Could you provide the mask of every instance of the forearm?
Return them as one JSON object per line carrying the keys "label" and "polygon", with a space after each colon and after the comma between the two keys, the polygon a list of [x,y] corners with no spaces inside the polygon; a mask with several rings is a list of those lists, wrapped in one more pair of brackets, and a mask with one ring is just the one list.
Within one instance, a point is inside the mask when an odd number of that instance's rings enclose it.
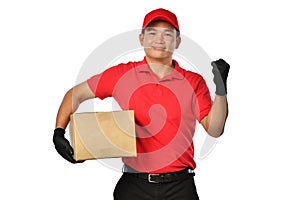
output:
{"label": "forearm", "polygon": [[77,99],[75,98],[73,98],[73,88],[66,93],[59,108],[56,119],[56,128],[61,128],[65,129],[67,126],[70,120],[70,115],[76,111],[79,105],[79,102],[75,100]]}
{"label": "forearm", "polygon": [[216,95],[215,98],[214,102],[210,111],[207,117],[207,125],[206,129],[207,133],[213,137],[218,137],[223,134],[225,124],[228,114],[228,106],[226,94],[225,96],[220,96]]}
{"label": "forearm", "polygon": [[65,129],[67,126],[70,120],[70,115],[74,113],[82,102],[89,99],[95,98],[94,94],[90,89],[86,81],[79,84],[68,91],[65,95],[58,111],[56,121],[56,128],[61,128]]}

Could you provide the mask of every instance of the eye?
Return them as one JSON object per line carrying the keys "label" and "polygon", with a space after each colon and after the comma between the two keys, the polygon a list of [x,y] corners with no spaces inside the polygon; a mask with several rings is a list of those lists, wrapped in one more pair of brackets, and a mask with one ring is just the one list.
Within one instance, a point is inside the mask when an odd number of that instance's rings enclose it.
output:
{"label": "eye", "polygon": [[166,32],[165,31],[164,36],[169,37],[173,37],[175,35],[171,32]]}
{"label": "eye", "polygon": [[152,36],[152,37],[156,35],[156,32],[154,31],[148,31],[147,30],[146,35],[151,36]]}
{"label": "eye", "polygon": [[173,40],[174,36],[173,38],[173,34],[167,33],[165,34],[164,35],[165,40]]}

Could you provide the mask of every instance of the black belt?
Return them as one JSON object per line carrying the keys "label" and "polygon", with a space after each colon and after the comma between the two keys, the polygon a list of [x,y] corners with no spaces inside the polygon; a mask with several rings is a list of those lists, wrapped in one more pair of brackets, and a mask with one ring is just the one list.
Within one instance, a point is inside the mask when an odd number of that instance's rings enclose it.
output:
{"label": "black belt", "polygon": [[194,176],[195,174],[193,170],[189,168],[186,169],[181,171],[168,173],[160,174],[139,173],[124,172],[124,174],[137,177],[145,180],[149,182],[150,183],[164,183],[176,181],[181,180],[186,177],[189,176]]}

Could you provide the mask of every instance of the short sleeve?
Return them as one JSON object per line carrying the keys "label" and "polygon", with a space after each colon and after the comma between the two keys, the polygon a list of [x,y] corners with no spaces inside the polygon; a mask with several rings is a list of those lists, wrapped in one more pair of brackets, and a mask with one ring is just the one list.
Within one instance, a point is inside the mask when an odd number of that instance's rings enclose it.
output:
{"label": "short sleeve", "polygon": [[114,90],[117,83],[120,78],[130,67],[130,65],[123,64],[119,64],[121,65],[114,66],[110,68],[99,74],[93,76],[87,80],[87,82],[90,88],[97,98],[104,99],[108,97],[112,97],[113,95]]}

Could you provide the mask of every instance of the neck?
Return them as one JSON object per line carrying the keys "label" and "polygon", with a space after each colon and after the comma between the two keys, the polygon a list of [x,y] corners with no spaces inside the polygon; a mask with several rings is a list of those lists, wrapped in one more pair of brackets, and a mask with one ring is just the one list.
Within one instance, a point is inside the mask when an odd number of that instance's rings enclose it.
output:
{"label": "neck", "polygon": [[155,73],[159,78],[163,78],[165,76],[169,74],[173,71],[174,67],[172,62],[172,58],[162,59],[158,59],[154,58],[146,57],[146,60],[149,66],[153,73]]}

